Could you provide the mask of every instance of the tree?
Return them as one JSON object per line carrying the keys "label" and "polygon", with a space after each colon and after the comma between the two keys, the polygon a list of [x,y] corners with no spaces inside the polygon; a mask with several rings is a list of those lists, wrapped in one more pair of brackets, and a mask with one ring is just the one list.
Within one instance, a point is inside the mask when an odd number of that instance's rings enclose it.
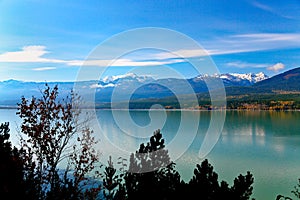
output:
{"label": "tree", "polygon": [[74,177],[73,181],[74,187],[78,190],[81,186],[85,187],[83,191],[76,191],[82,196],[78,195],[82,198],[83,197],[86,199],[96,199],[100,191],[101,187],[98,183],[94,184],[96,177],[86,177],[86,175],[91,175],[92,170],[93,171],[98,160],[97,153],[93,147],[97,142],[93,135],[93,131],[89,127],[85,126],[82,130],[82,135],[77,137],[78,144],[73,145],[73,151],[69,158],[69,163],[68,167],[73,168],[73,177]]}
{"label": "tree", "polygon": [[[298,179],[298,183],[295,187],[294,185],[294,190],[291,191],[294,196],[298,199],[300,199],[300,179]],[[276,200],[292,200],[292,198],[281,195],[277,195]]]}
{"label": "tree", "polygon": [[218,182],[218,174],[213,170],[213,166],[209,163],[206,158],[201,164],[202,165],[197,164],[196,168],[194,171],[194,177],[190,180],[188,189],[190,197],[194,196],[198,196],[202,199],[221,199],[244,200],[248,200],[252,194],[253,187],[251,186],[254,182],[253,175],[249,172],[244,176],[240,174],[237,178],[234,179],[234,185],[230,188],[228,183],[224,181]]}
{"label": "tree", "polygon": [[252,174],[248,171],[246,175],[244,176],[240,174],[237,178],[234,179],[234,184],[231,189],[232,199],[246,200],[250,199],[251,194],[252,196],[253,187],[251,186],[254,182],[254,179]]}
{"label": "tree", "polygon": [[11,142],[9,142],[10,135],[9,132],[10,131],[8,122],[7,122],[0,125],[0,192],[1,198],[16,199],[21,198],[26,199],[25,190],[25,185],[23,181],[23,165],[18,149],[12,147]]}
{"label": "tree", "polygon": [[[191,196],[200,196],[204,199],[216,199],[216,196],[219,190],[218,175],[217,173],[213,171],[213,167],[209,163],[207,159],[205,159],[201,164],[201,165],[197,164],[195,169],[194,170],[194,175],[190,181],[189,184],[189,191]],[[225,186],[225,184],[222,185]]]}
{"label": "tree", "polygon": [[241,175],[234,179],[234,183],[232,187],[225,181],[218,182],[218,175],[214,170],[212,165],[211,165],[206,158],[201,164],[197,164],[192,178],[187,184],[180,179],[180,174],[176,171],[174,162],[171,162],[168,152],[165,148],[164,142],[160,130],[156,130],[147,145],[141,143],[139,150],[130,156],[130,163],[128,172],[125,173],[124,181],[125,181],[123,188],[125,188],[125,198],[130,200],[141,199],[155,199],[159,200],[178,199],[201,199],[208,200],[221,199],[244,200],[248,200],[252,193],[253,187],[251,186],[254,181],[252,174],[249,171],[245,176]]}
{"label": "tree", "polygon": [[[43,92],[42,90],[42,97],[38,99],[33,96],[30,101],[23,97],[18,105],[18,111],[17,113],[22,120],[21,127],[21,131],[23,134],[21,141],[23,159],[25,162],[25,178],[33,182],[38,198],[59,198],[60,194],[70,194],[73,192],[65,192],[68,188],[74,190],[71,199],[78,198],[79,194],[79,183],[84,180],[84,176],[93,169],[93,165],[97,160],[96,153],[93,148],[94,138],[90,136],[93,133],[86,125],[83,129],[79,121],[80,110],[75,107],[80,100],[78,96],[72,92],[70,96],[63,99],[59,100],[58,95],[58,87],[57,85],[52,88],[47,83]],[[64,171],[59,170],[58,165],[63,159],[69,159],[74,172],[75,179],[70,179],[67,174],[70,169]],[[70,143],[75,143],[73,147],[73,153],[69,152],[71,148]],[[76,145],[76,141],[80,144]],[[76,147],[81,147],[81,150]]]}
{"label": "tree", "polygon": [[120,175],[114,167],[111,156],[109,156],[108,165],[109,166],[105,167],[103,183],[104,191],[103,189],[103,194],[106,200],[120,200],[125,199],[125,189],[122,184],[122,179],[124,175],[123,171],[121,171]]}
{"label": "tree", "polygon": [[125,176],[125,185],[127,197],[129,199],[172,199],[176,198],[176,192],[179,192],[179,186],[181,185],[179,173],[175,169],[175,163],[171,162],[169,157],[168,152],[165,148],[164,139],[162,139],[162,135],[160,130],[156,130],[147,145],[141,144],[139,149],[136,153],[131,155],[129,169]]}
{"label": "tree", "polygon": [[300,198],[300,179],[298,179],[298,184],[295,186],[293,191],[292,192],[299,200]]}
{"label": "tree", "polygon": [[[50,88],[46,83],[46,88],[42,93],[42,97],[38,99],[33,96],[30,101],[23,97],[18,106],[18,114],[22,120],[21,129],[23,136],[21,140],[21,149],[13,151],[7,137],[8,125],[0,126],[0,132],[4,134],[0,138],[1,150],[6,156],[6,160],[13,160],[12,166],[16,166],[16,178],[24,187],[24,197],[30,197],[30,199],[98,199],[103,197],[99,195],[102,188],[104,199],[162,199],[166,200],[198,196],[204,199],[221,199],[225,198],[247,200],[251,197],[253,178],[249,171],[246,176],[240,175],[234,180],[234,184],[231,188],[224,180],[219,185],[217,173],[213,171],[213,167],[205,159],[194,171],[194,176],[189,183],[184,183],[175,168],[175,164],[170,157],[160,130],[155,131],[147,144],[141,144],[138,150],[130,156],[130,162],[128,172],[123,171],[119,174],[114,167],[111,157],[109,157],[108,166],[105,167],[102,185],[94,177],[90,176],[94,169],[97,160],[97,153],[92,146],[97,142],[93,136],[93,132],[86,124],[86,120],[79,121],[80,110],[76,107],[79,97],[73,93],[68,97],[58,100],[58,87]],[[59,163],[63,160],[67,160],[66,169],[59,169]],[[19,157],[21,161],[21,169],[18,168]],[[1,164],[3,170],[8,170],[5,165]],[[123,162],[123,167],[127,167]]]}

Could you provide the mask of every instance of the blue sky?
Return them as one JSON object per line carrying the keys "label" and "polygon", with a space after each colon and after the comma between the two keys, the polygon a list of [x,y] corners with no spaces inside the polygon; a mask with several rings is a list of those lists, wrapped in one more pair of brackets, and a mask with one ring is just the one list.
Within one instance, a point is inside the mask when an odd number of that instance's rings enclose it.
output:
{"label": "blue sky", "polygon": [[[277,1],[265,0],[216,0],[176,1],[172,0],[158,1],[139,1],[129,0],[125,1],[79,0],[58,1],[26,0],[0,0],[0,80],[15,79],[27,81],[71,81],[76,80],[79,71],[83,62],[98,45],[116,34],[132,29],[147,27],[157,27],[169,29],[182,33],[198,42],[207,52],[214,62],[221,73],[231,72],[236,73],[263,72],[271,76],[293,68],[300,67],[300,0]],[[105,75],[115,75],[127,73],[134,68],[138,68],[146,74],[154,70],[158,76],[169,76],[163,69],[164,64],[186,77],[196,76],[197,72],[190,67],[182,58],[166,58],[162,61],[158,56],[164,53],[156,50],[142,50],[125,56],[110,66]],[[183,45],[178,51],[184,52],[184,56],[201,59],[201,56]],[[109,48],[119,48],[117,43]],[[97,68],[106,67],[97,63]]]}

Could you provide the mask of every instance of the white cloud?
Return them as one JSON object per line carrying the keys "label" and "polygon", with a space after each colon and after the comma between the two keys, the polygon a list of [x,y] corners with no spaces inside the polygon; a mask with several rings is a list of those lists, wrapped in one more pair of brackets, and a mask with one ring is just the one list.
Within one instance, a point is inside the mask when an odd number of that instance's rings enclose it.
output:
{"label": "white cloud", "polygon": [[[286,8],[285,10],[284,6],[280,1],[276,2],[272,2],[272,7],[269,5],[267,5],[257,1],[252,1],[252,5],[260,9],[270,13],[274,14],[283,18],[290,19],[295,19],[294,16],[287,15],[287,13],[294,13],[290,11],[290,7],[288,10],[291,12],[286,12]],[[294,5],[294,6],[297,11],[297,5]],[[277,3],[280,2],[279,4]]]}
{"label": "white cloud", "polygon": [[160,53],[153,55],[154,58],[159,59],[185,59],[199,57],[203,57],[215,55],[221,55],[237,53],[253,51],[256,49],[243,48],[241,49],[226,49],[222,47],[223,48],[216,49],[218,48],[206,50],[204,49],[184,49],[176,51]]}
{"label": "white cloud", "polygon": [[153,56],[157,59],[163,59],[180,58],[188,58],[197,57],[208,56],[209,54],[206,50],[202,49],[181,49],[181,50],[170,52],[165,52],[156,54]]}
{"label": "white cloud", "polygon": [[206,47],[209,55],[219,55],[239,53],[248,52],[254,52],[258,51],[278,49],[285,48],[300,48],[300,33],[255,33],[253,34],[245,34],[233,35],[226,37],[217,39],[214,41],[209,41],[205,43],[204,47]]}
{"label": "white cloud", "polygon": [[[15,63],[64,63],[70,66],[98,66],[102,67],[109,66],[121,66],[119,67],[126,66],[150,66],[170,64],[175,63],[184,62],[184,59],[175,59],[155,60],[137,61],[130,59],[115,59],[107,60],[103,59],[95,60],[66,60],[56,59],[44,58],[43,56],[49,53],[44,46],[32,45],[23,47],[20,51],[8,52],[0,54],[0,62]],[[47,68],[35,68],[32,70],[40,71],[54,69],[49,67]]]}
{"label": "white cloud", "polygon": [[277,64],[268,67],[267,70],[268,70],[272,71],[277,72],[285,68],[285,65],[282,63],[275,63]]}
{"label": "white cloud", "polygon": [[[7,52],[0,54],[0,62],[15,63],[59,63],[71,66],[95,66],[104,67],[109,66],[113,67],[116,66],[120,67],[125,66],[152,66],[186,62],[186,59],[190,58],[203,57],[217,55],[233,54],[237,53],[259,51],[264,50],[285,48],[296,47],[300,47],[300,33],[281,34],[275,33],[256,33],[254,34],[248,34],[234,35],[219,39],[206,43],[206,49],[182,49],[171,52],[156,53],[150,56],[146,54],[150,59],[141,60],[140,58],[134,58],[108,59],[80,60],[69,60],[50,58],[45,58],[45,55],[49,54],[45,46],[36,45],[26,46],[19,51]],[[242,67],[250,67],[250,63],[229,63],[229,66]],[[255,67],[267,67],[260,64],[256,64]],[[37,68],[36,70],[51,70],[46,68],[42,69]],[[141,55],[142,58],[145,55]]]}
{"label": "white cloud", "polygon": [[54,70],[57,68],[55,67],[37,67],[39,68],[34,68],[31,70],[36,71],[43,71]]}
{"label": "white cloud", "polygon": [[273,8],[269,6],[256,1],[253,1],[252,4],[254,6],[261,9],[266,11],[273,12]]}
{"label": "white cloud", "polygon": [[236,38],[244,39],[244,41],[253,42],[293,42],[300,44],[300,34],[298,33],[258,33],[254,34],[247,34],[235,35],[231,37]]}
{"label": "white cloud", "polygon": [[268,66],[268,64],[258,63],[251,63],[245,62],[238,61],[234,62],[230,62],[226,64],[226,65],[230,67],[245,68],[264,68]]}
{"label": "white cloud", "polygon": [[68,61],[67,65],[72,66],[98,66],[102,67],[109,66],[119,66],[117,67],[130,66],[134,67],[137,66],[149,66],[164,65],[168,64],[184,62],[184,60],[182,59],[173,59],[161,61],[160,60],[156,61],[136,61],[129,59],[117,59],[113,60],[89,60],[83,61],[85,60],[80,60]]}
{"label": "white cloud", "polygon": [[97,88],[102,88],[115,87],[115,85],[111,83],[110,83],[106,85],[105,85],[94,84],[90,85],[90,88],[94,89]]}
{"label": "white cloud", "polygon": [[55,59],[49,59],[41,57],[50,52],[45,50],[46,48],[45,46],[33,45],[31,46],[26,46],[21,49],[21,51],[8,52],[1,54],[0,55],[0,62],[11,62],[18,63],[23,62],[21,63],[29,62],[33,63],[37,62],[42,63],[62,63],[66,62],[66,61]]}
{"label": "white cloud", "polygon": [[204,49],[183,49],[176,51],[156,54],[154,58],[161,59],[178,58],[179,57],[185,58],[200,57],[218,55],[232,54],[239,53],[250,52],[275,49],[296,47],[300,47],[300,33],[255,33],[251,34],[245,34],[233,35],[222,38],[219,38],[213,41],[209,41],[205,42]]}

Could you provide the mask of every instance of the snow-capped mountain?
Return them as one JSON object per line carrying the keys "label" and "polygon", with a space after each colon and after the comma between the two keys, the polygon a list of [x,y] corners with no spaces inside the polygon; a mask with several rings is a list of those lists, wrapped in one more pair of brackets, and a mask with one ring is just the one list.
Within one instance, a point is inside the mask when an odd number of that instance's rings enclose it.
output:
{"label": "snow-capped mountain", "polygon": [[[95,80],[75,82],[48,82],[47,84],[51,87],[58,84],[60,98],[63,98],[67,95],[69,95],[75,84],[83,89],[86,94],[91,94],[95,96],[95,103],[93,98],[89,105],[106,105],[111,102],[119,103],[128,101],[128,94],[131,100],[144,100],[145,102],[149,100],[154,102],[158,99],[168,99],[171,97],[183,95],[184,98],[189,97],[189,94],[195,93],[207,95],[208,89],[206,83],[210,83],[215,80],[223,80],[227,96],[236,96],[248,94],[277,94],[276,91],[291,91],[293,94],[300,91],[300,87],[299,83],[300,77],[300,68],[296,68],[274,76],[270,78],[263,73],[250,73],[246,74],[230,73],[211,75],[200,75],[196,77],[188,79],[167,78],[157,79],[147,75],[139,75],[131,73],[123,75],[107,77],[100,80]],[[40,98],[41,92],[45,86],[45,82],[26,82],[14,80],[8,80],[6,81],[0,81],[0,107],[15,106],[20,102],[22,96],[29,98],[33,96]],[[187,84],[189,84],[192,89],[188,91]],[[112,99],[112,97],[116,97],[115,92],[118,98]]]}
{"label": "snow-capped mountain", "polygon": [[107,76],[102,79],[103,84],[104,83],[108,83],[115,82],[121,80],[136,80],[140,82],[151,81],[153,80],[152,76],[148,75],[137,75],[134,73],[126,73],[128,74],[121,75],[111,76]]}
{"label": "snow-capped mountain", "polygon": [[[96,83],[94,83],[89,87],[92,89],[96,88],[96,92],[99,94],[98,98],[106,101],[110,101],[110,99],[105,97],[111,97],[112,93],[117,96],[121,99],[133,91],[132,97],[133,99],[144,98],[158,98],[163,97],[170,96],[174,95],[173,91],[176,91],[176,94],[187,94],[193,92],[199,93],[208,91],[206,80],[212,81],[216,79],[221,79],[223,82],[225,87],[234,86],[250,86],[262,80],[268,78],[264,73],[260,73],[254,74],[253,73],[245,74],[232,73],[211,75],[200,75],[194,78],[188,79],[169,78],[155,79],[151,76],[147,75],[139,75],[132,73],[128,73],[128,74],[106,77]],[[187,85],[188,83],[194,91],[188,90]]]}
{"label": "snow-capped mountain", "polygon": [[262,72],[259,73],[248,73],[244,74],[240,73],[230,73],[218,74],[210,75],[204,74],[206,75],[200,75],[196,77],[194,79],[203,80],[211,78],[221,78],[226,86],[234,85],[247,86],[252,85],[258,82],[269,78],[267,75]]}
{"label": "snow-capped mountain", "polygon": [[[195,93],[208,92],[206,80],[222,79],[225,87],[236,86],[250,86],[268,78],[264,73],[252,74],[254,73],[245,74],[231,73],[212,75],[200,75],[196,77],[188,79],[169,78],[155,79],[151,76],[147,75],[139,75],[132,73],[122,75],[105,77],[99,80],[76,82],[77,86],[80,85],[87,93],[96,91],[96,102],[110,102],[113,92],[116,93],[121,102],[127,95],[133,93],[131,96],[132,99],[147,98],[160,98],[174,95],[175,90],[177,95],[190,93],[191,91],[186,88],[188,82]],[[13,80],[0,82],[0,105],[9,102],[18,102],[22,95],[29,96],[38,96],[40,89],[44,88],[45,83],[39,82],[25,82]],[[48,85],[53,85],[58,84],[60,90],[60,94],[67,94],[73,88],[74,82],[52,82]]]}
{"label": "snow-capped mountain", "polygon": [[[137,75],[133,73],[128,73],[128,74],[113,76],[109,76],[105,77],[98,82],[98,84],[94,84],[89,87],[94,88],[106,88],[111,87],[122,86],[122,84],[129,84],[144,83],[142,84],[153,82],[163,82],[167,80],[168,80],[168,82],[172,81],[177,81],[178,79],[171,78],[167,79],[161,79],[155,80],[152,76],[148,75]],[[199,79],[200,80],[204,81],[205,79],[212,78],[219,78],[223,80],[224,84],[229,85],[251,85],[258,82],[266,79],[269,78],[267,75],[262,72],[256,74],[252,73],[243,74],[239,73],[228,73],[224,74],[206,75],[208,74],[198,76],[188,80],[193,80],[189,82],[199,82]]]}
{"label": "snow-capped mountain", "polygon": [[143,83],[144,84],[150,82],[154,80],[151,75],[137,75],[134,73],[126,73],[128,74],[112,76],[107,76],[102,79],[95,84],[90,85],[90,88],[96,88],[100,89],[107,88],[111,88],[124,85],[134,85]]}
{"label": "snow-capped mountain", "polygon": [[207,74],[196,76],[198,77],[193,78],[193,81],[197,82],[202,81],[206,81],[204,80],[215,78],[222,79],[223,82],[225,86],[250,86],[256,83],[269,78],[267,75],[262,72],[258,73],[248,73],[244,74],[240,73],[227,73],[221,74],[207,75]]}
{"label": "snow-capped mountain", "polygon": [[266,79],[269,78],[267,75],[262,72],[256,74],[252,73],[243,74],[237,73],[230,73],[228,74],[232,76],[230,77],[234,77],[237,80],[247,80],[251,83],[255,83]]}

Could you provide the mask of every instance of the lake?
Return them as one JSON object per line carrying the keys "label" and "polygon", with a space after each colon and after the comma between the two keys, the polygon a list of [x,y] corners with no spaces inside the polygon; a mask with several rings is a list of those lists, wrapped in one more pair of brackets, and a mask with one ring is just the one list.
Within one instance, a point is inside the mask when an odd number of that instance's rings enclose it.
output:
{"label": "lake", "polygon": [[[231,186],[233,183],[233,179],[240,174],[245,174],[249,170],[254,176],[254,191],[253,198],[265,200],[270,199],[275,199],[278,194],[292,196],[290,192],[297,183],[300,176],[300,112],[294,111],[226,111],[226,116],[224,125],[220,135],[218,135],[216,142],[208,141],[211,146],[211,150],[204,158],[200,158],[199,151],[206,137],[212,115],[222,115],[222,111],[169,111],[155,110],[150,112],[134,110],[129,112],[122,110],[96,110],[95,114],[96,119],[90,119],[90,125],[95,131],[99,140],[97,148],[102,154],[101,160],[105,164],[109,154],[113,156],[115,163],[119,156],[127,158],[130,153],[138,149],[140,142],[146,142],[156,129],[161,129],[164,138],[171,157],[176,162],[176,167],[180,173],[183,180],[188,181],[192,176],[196,164],[207,158],[214,167],[219,176],[219,180],[226,180]],[[17,127],[21,120],[16,115],[16,110],[12,109],[0,109],[0,122],[9,121],[12,135],[12,139],[15,145],[17,144]]]}

